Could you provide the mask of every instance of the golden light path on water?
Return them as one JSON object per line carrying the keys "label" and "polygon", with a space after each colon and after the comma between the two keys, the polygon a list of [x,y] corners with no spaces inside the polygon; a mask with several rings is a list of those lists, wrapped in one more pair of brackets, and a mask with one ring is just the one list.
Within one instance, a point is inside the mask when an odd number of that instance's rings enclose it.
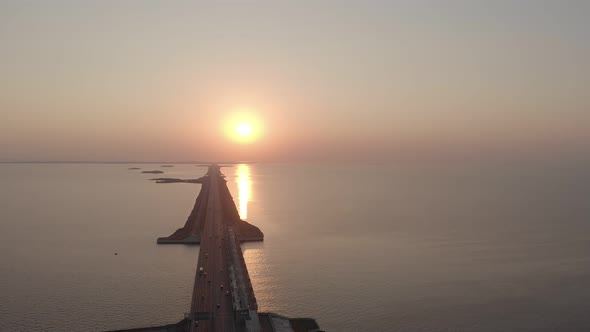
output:
{"label": "golden light path on water", "polygon": [[[279,310],[285,309],[279,305],[284,301],[274,301],[273,296],[276,292],[275,285],[273,278],[268,272],[268,264],[260,242],[243,243],[243,252],[250,276],[260,308],[264,308],[270,304],[272,308]],[[236,166],[235,177],[238,190],[238,211],[241,219],[246,220],[248,217],[248,204],[252,199],[252,175],[250,167],[245,164],[240,164]],[[255,226],[257,221],[254,221]]]}
{"label": "golden light path on water", "polygon": [[247,220],[248,210],[248,203],[251,197],[251,186],[252,184],[250,176],[250,169],[248,165],[244,164],[239,164],[236,168],[236,180],[238,188],[239,214],[242,220]]}

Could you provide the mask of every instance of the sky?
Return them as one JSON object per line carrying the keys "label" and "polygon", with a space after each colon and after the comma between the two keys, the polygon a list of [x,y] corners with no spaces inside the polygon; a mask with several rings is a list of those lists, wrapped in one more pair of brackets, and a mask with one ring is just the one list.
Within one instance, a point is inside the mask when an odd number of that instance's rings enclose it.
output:
{"label": "sky", "polygon": [[[201,1],[0,1],[0,161],[270,161],[359,160],[388,161],[415,158],[536,155],[589,154],[590,143],[590,1]],[[236,144],[223,130],[234,114],[246,112],[256,118],[260,138],[249,144]]]}

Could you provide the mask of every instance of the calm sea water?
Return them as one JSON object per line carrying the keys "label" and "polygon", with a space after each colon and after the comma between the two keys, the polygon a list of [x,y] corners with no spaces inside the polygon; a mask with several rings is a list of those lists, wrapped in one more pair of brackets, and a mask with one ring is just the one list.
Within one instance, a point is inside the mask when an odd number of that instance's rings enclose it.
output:
{"label": "calm sea water", "polygon": [[[585,163],[475,165],[257,164],[223,168],[231,191],[243,217],[261,228],[265,235],[265,242],[244,245],[246,259],[261,310],[297,317],[314,317],[326,331],[590,331],[590,167]],[[206,169],[186,164],[164,169],[154,165],[88,164],[0,164],[0,331],[95,331],[170,323],[180,320],[188,309],[198,253],[198,246],[156,246],[156,237],[168,235],[184,224],[201,186],[191,184],[155,184],[146,180],[155,176],[126,169],[133,166],[166,171],[165,177],[201,177]]]}

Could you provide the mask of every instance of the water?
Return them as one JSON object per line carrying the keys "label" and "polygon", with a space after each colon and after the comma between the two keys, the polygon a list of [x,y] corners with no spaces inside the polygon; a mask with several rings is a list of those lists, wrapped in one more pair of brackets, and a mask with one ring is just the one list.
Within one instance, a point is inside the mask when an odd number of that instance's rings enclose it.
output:
{"label": "water", "polygon": [[[294,317],[314,317],[326,331],[577,331],[590,330],[587,306],[590,301],[590,166],[576,163],[526,164],[483,165],[333,164],[264,164],[242,165],[223,169],[241,215],[265,232],[265,242],[244,244],[244,253],[261,311],[270,311]],[[94,331],[170,323],[180,320],[188,309],[198,253],[198,246],[156,246],[156,237],[168,235],[184,224],[201,186],[190,184],[154,184],[146,180],[158,176],[126,170],[132,166],[158,170],[160,165],[84,164],[0,164],[0,331]],[[177,165],[173,168],[162,168],[168,177],[194,178],[203,175],[206,169],[189,165]]]}

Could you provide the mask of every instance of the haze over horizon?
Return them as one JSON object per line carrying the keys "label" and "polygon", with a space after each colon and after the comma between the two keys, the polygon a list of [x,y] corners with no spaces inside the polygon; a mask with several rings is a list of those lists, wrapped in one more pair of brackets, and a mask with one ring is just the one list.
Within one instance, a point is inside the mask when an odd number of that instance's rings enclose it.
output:
{"label": "haze over horizon", "polygon": [[[445,3],[424,1],[220,2],[213,3],[140,1],[118,2],[111,1],[91,2],[62,1],[44,2],[2,1],[0,7],[0,161],[179,161],[202,160],[298,161],[321,160],[388,160],[456,156],[576,155],[589,155],[590,143],[590,1],[531,1],[515,2],[453,1]],[[257,116],[265,130],[252,144],[235,144],[222,129],[230,114],[245,111]]]}

